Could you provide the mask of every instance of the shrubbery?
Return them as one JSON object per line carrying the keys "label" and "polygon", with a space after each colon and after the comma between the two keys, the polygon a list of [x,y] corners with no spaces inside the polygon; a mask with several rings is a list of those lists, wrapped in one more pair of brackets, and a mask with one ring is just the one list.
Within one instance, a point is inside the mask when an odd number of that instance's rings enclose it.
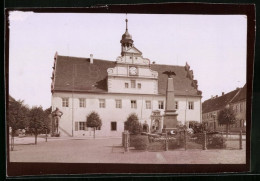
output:
{"label": "shrubbery", "polygon": [[190,121],[189,124],[189,128],[192,128],[194,133],[194,134],[199,133],[203,133],[206,129],[206,128],[205,124],[196,122],[197,121]]}
{"label": "shrubbery", "polygon": [[135,149],[140,150],[146,150],[149,144],[148,140],[148,136],[140,135],[130,135],[130,145],[131,147],[135,147]]}
{"label": "shrubbery", "polygon": [[140,134],[142,130],[142,128],[141,124],[138,119],[138,117],[134,112],[132,115],[131,113],[128,117],[126,122],[125,123],[125,130],[127,130],[132,134]]}
{"label": "shrubbery", "polygon": [[208,147],[211,148],[226,148],[226,140],[223,136],[219,135],[213,135],[213,136],[209,138]]}

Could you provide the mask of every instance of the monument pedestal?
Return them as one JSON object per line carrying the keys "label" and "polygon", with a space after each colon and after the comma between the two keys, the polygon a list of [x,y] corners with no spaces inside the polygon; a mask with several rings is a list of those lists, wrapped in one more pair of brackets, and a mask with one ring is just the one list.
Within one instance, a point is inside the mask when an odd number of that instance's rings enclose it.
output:
{"label": "monument pedestal", "polygon": [[175,111],[173,112],[174,111],[169,112],[165,111],[164,118],[163,127],[166,128],[176,128],[178,123],[177,122],[177,115],[178,115]]}
{"label": "monument pedestal", "polygon": [[175,103],[174,88],[172,75],[175,75],[175,73],[170,71],[168,72],[164,72],[169,76],[167,81],[166,98],[166,106],[163,123],[163,132],[169,129],[177,129],[177,115],[175,107]]}

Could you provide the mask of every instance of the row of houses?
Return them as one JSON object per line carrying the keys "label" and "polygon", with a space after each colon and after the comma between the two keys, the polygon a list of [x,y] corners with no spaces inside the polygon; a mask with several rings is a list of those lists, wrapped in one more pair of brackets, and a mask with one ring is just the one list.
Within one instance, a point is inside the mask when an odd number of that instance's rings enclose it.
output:
{"label": "row of houses", "polygon": [[241,88],[237,88],[234,90],[225,94],[223,91],[221,96],[213,96],[209,99],[203,102],[202,105],[202,122],[206,124],[209,129],[213,130],[222,131],[227,128],[223,125],[219,124],[217,119],[219,112],[227,106],[230,106],[234,111],[236,115],[236,122],[237,123],[230,125],[230,131],[239,131],[242,129],[244,132],[246,129],[246,100],[247,84],[246,84]]}

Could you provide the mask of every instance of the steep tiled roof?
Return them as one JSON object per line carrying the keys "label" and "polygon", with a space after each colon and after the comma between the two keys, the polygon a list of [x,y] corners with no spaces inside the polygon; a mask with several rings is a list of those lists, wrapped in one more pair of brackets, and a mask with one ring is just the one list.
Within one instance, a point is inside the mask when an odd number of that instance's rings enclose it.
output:
{"label": "steep tiled roof", "polygon": [[228,93],[223,95],[223,96],[212,98],[207,100],[202,103],[202,113],[205,113],[213,111],[222,109],[229,103],[230,103],[235,96],[238,95],[238,94],[241,89],[242,88],[238,88],[238,89],[232,91]]}
{"label": "steep tiled roof", "polygon": [[240,91],[237,96],[235,96],[233,100],[232,99],[231,103],[235,103],[241,101],[246,100],[247,86],[247,84],[244,85],[244,86]]}
{"label": "steep tiled roof", "polygon": [[[72,91],[101,92],[107,92],[107,69],[111,68],[116,66],[116,62],[108,61],[104,60],[94,59],[93,64],[91,64],[89,58],[83,58],[63,56],[58,55],[56,58],[54,85],[53,91]],[[151,64],[151,69],[158,72],[158,80],[159,84],[158,86],[159,94],[166,94],[167,75],[163,74],[164,71],[171,70],[175,72],[177,76],[174,76],[174,86],[176,95],[186,95],[200,96],[199,92],[194,85],[196,81],[192,80],[189,70],[185,70],[185,66],[175,66],[167,65]],[[73,81],[73,74],[74,76],[74,84]]]}

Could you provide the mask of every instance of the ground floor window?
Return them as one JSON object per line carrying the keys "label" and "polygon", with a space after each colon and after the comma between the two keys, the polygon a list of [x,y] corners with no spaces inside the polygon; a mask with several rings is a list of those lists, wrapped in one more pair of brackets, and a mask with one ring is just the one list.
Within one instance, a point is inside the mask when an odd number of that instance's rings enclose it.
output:
{"label": "ground floor window", "polygon": [[111,131],[116,131],[117,129],[117,122],[111,122]]}
{"label": "ground floor window", "polygon": [[86,124],[86,122],[79,122],[79,130],[85,130]]}

